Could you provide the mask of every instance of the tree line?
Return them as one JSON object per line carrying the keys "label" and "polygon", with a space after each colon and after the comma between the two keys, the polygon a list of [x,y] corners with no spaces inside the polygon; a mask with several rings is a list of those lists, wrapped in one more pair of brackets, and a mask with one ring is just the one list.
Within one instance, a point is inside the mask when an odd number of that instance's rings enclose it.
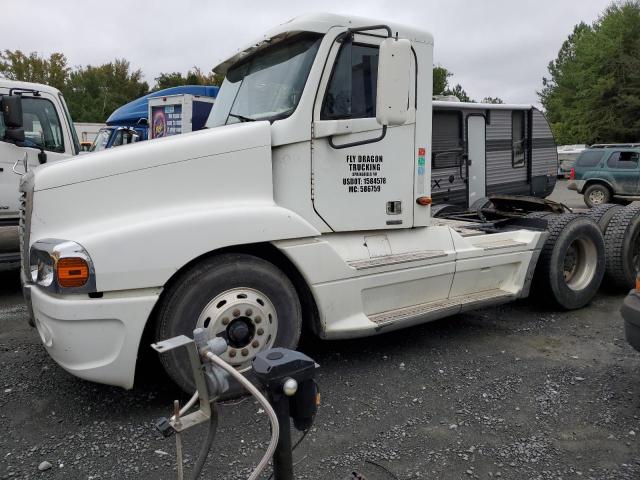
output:
{"label": "tree line", "polygon": [[[104,122],[115,109],[150,92],[181,85],[221,85],[223,77],[213,72],[205,72],[195,66],[185,74],[178,72],[160,73],[151,88],[145,80],[142,70],[132,68],[130,62],[125,59],[116,59],[111,62],[96,66],[83,66],[71,68],[65,55],[61,53],[53,53],[47,59],[36,52],[26,54],[18,50],[4,50],[0,55],[0,76],[15,80],[47,84],[59,89],[64,95],[72,117],[77,122]],[[459,83],[450,87],[449,80],[453,74],[444,67],[438,65],[434,68],[433,87],[434,95],[446,95],[458,97],[462,101],[473,101]],[[486,97],[484,101],[491,103],[503,103],[499,98]]]}
{"label": "tree line", "polygon": [[543,78],[543,89],[538,93],[558,144],[634,142],[640,142],[640,0],[613,2],[593,24],[578,23],[561,47],[556,59],[550,62],[548,69],[550,76]]}

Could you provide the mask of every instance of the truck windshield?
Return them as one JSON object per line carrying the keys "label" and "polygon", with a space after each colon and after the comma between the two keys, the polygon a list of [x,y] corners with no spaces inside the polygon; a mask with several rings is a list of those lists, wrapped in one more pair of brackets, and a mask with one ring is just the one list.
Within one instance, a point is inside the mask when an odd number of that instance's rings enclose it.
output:
{"label": "truck windshield", "polygon": [[100,129],[94,141],[89,150],[90,152],[99,151],[106,149],[112,130],[110,129]]}
{"label": "truck windshield", "polygon": [[299,101],[321,40],[321,35],[306,33],[261,51],[229,70],[219,92],[214,106],[207,122],[207,128],[246,121],[271,120],[284,118],[292,114]]}

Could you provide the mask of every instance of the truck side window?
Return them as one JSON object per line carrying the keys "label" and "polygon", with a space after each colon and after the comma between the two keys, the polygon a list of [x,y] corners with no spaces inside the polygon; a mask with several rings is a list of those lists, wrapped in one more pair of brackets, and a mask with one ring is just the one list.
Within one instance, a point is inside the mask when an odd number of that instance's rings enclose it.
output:
{"label": "truck side window", "polygon": [[608,168],[621,169],[637,169],[639,162],[639,152],[633,152],[629,151],[621,152],[617,151],[612,153],[607,162]]}
{"label": "truck side window", "polygon": [[526,142],[525,135],[525,111],[512,111],[512,167],[516,168],[525,167],[525,146]]}
{"label": "truck side window", "polygon": [[43,148],[45,150],[56,152],[63,152],[65,151],[60,120],[52,102],[42,98],[37,98],[23,97],[23,121],[25,133],[25,138],[28,142]]}
{"label": "truck side window", "polygon": [[460,163],[462,154],[464,153],[462,123],[462,116],[460,112],[448,111],[434,111],[433,115],[432,138],[433,136],[432,157],[432,169],[440,169],[458,167]]}
{"label": "truck side window", "polygon": [[365,118],[376,117],[376,94],[379,47],[345,42],[339,51],[331,78],[329,82],[325,96],[321,113],[321,120],[355,118]]}

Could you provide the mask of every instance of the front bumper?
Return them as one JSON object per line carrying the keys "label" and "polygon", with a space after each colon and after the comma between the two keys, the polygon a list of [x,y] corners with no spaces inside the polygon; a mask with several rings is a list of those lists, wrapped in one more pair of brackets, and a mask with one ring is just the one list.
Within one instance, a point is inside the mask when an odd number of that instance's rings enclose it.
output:
{"label": "front bumper", "polygon": [[570,190],[574,190],[578,192],[578,193],[582,193],[583,189],[584,189],[585,181],[583,180],[569,180],[567,183],[567,188]]}
{"label": "front bumper", "polygon": [[70,373],[85,380],[122,387],[126,389],[132,388],[139,345],[146,322],[159,296],[160,289],[151,289],[103,294],[103,298],[90,298],[86,295],[52,295],[33,285],[25,285],[25,298],[30,300],[36,328],[47,351],[54,361]]}
{"label": "front bumper", "polygon": [[621,312],[625,322],[625,328],[626,338],[629,344],[638,351],[640,351],[640,294],[636,291],[632,291],[624,300]]}

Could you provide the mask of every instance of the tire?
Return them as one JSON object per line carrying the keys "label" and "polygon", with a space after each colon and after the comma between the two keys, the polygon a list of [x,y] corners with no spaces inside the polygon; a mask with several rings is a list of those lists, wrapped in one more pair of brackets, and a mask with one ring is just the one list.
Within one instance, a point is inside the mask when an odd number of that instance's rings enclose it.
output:
{"label": "tire", "polygon": [[448,204],[438,204],[440,205],[435,205],[431,207],[431,216],[435,218],[457,213],[463,213],[463,209],[456,205]]}
{"label": "tire", "polygon": [[584,200],[586,204],[590,209],[599,205],[605,204],[610,202],[612,197],[612,193],[608,187],[602,184],[592,184],[587,187],[584,192]]}
{"label": "tire", "polygon": [[556,215],[552,212],[544,211],[539,211],[535,212],[531,212],[527,214],[527,218],[545,219],[547,217],[552,215]]}
{"label": "tire", "polygon": [[586,216],[593,220],[600,228],[604,236],[604,234],[609,224],[614,215],[623,207],[616,204],[607,203],[605,204],[599,205],[589,210],[586,214]]}
{"label": "tire", "polygon": [[640,203],[634,203],[626,207],[619,209],[611,220],[605,233],[606,263],[605,284],[610,287],[626,291],[633,288],[640,265]]}
{"label": "tire", "polygon": [[[301,305],[294,286],[286,275],[272,264],[260,258],[245,254],[225,254],[205,260],[183,273],[166,291],[157,314],[155,340],[159,341],[183,334],[191,338],[195,328],[199,326],[208,330],[210,336],[224,336],[230,347],[221,357],[243,372],[250,380],[255,381],[251,371],[250,362],[257,352],[273,347],[296,348],[300,337],[302,322]],[[184,391],[191,394],[195,389],[191,368],[185,349],[177,349],[160,355],[160,360],[169,377]],[[236,396],[243,393],[242,387],[236,382],[230,380],[230,389],[224,397]]]}
{"label": "tire", "polygon": [[491,200],[487,197],[482,197],[480,198],[479,198],[470,205],[469,210],[469,211],[473,212],[477,212],[481,210],[483,208],[485,208],[491,204]]}
{"label": "tire", "polygon": [[568,310],[580,308],[588,304],[596,294],[602,281],[605,269],[605,249],[603,236],[597,224],[585,216],[577,214],[561,214],[547,217],[549,235],[542,249],[534,275],[534,294],[541,300]]}

